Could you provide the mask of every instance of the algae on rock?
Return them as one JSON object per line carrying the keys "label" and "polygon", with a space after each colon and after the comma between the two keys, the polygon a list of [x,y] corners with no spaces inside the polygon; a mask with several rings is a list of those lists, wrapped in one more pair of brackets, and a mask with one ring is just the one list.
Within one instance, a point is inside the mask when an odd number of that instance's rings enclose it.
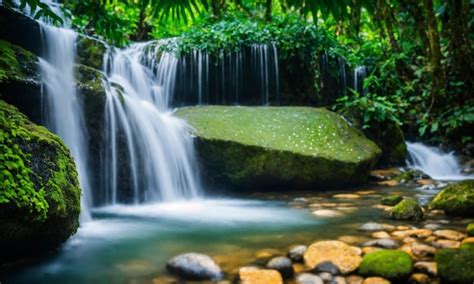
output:
{"label": "algae on rock", "polygon": [[430,205],[431,208],[444,210],[449,215],[470,217],[474,216],[474,180],[467,180],[446,186],[441,192],[439,192],[433,200]]}
{"label": "algae on rock", "polygon": [[364,276],[379,276],[387,279],[394,280],[402,280],[408,278],[408,277],[412,270],[413,262],[410,256],[406,252],[399,250],[382,250],[378,251],[372,252],[364,256],[361,264],[359,268],[359,273]]}
{"label": "algae on rock", "polygon": [[243,188],[255,186],[286,186],[290,185],[294,188],[312,188],[316,186],[339,187],[363,183],[367,180],[370,170],[375,163],[380,152],[379,148],[359,131],[351,126],[338,115],[321,108],[299,107],[253,107],[207,106],[205,107],[189,107],[178,110],[176,115],[187,120],[192,127],[192,131],[197,137],[197,147],[205,175],[214,183]]}

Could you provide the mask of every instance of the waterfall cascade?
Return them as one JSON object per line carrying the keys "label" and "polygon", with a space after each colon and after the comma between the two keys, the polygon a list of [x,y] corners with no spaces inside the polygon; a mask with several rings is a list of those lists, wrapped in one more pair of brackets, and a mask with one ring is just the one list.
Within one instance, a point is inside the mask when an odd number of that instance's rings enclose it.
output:
{"label": "waterfall cascade", "polygon": [[474,179],[474,175],[463,175],[461,167],[457,159],[453,153],[445,153],[434,147],[430,147],[420,143],[414,143],[406,142],[409,155],[407,163],[409,167],[422,171],[434,179],[441,180],[455,180]]}
{"label": "waterfall cascade", "polygon": [[[104,146],[105,155],[102,160],[105,192],[107,204],[114,204],[123,199],[123,192],[118,192],[119,182],[123,175],[130,177],[128,186],[132,189],[132,195],[129,199],[134,203],[154,201],[166,201],[197,197],[200,191],[200,185],[197,167],[194,160],[193,145],[192,137],[188,134],[186,122],[171,115],[172,111],[168,107],[170,98],[174,90],[177,63],[177,59],[172,53],[162,53],[157,61],[158,47],[152,43],[138,43],[124,49],[113,49],[105,56],[104,65],[104,71],[109,79],[103,82],[107,94],[106,109],[106,142]],[[126,166],[121,160],[124,156],[128,157]]]}
{"label": "waterfall cascade", "polygon": [[354,69],[354,76],[353,74],[354,80],[354,91],[358,92],[360,94],[365,96],[367,91],[365,87],[364,89],[364,81],[366,77],[367,71],[367,67],[363,65],[361,66],[356,66]]}

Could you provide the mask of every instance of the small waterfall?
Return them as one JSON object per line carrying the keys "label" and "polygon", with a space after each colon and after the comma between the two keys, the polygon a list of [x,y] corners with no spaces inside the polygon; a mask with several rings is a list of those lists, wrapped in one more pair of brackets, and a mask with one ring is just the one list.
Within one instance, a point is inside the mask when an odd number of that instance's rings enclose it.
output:
{"label": "small waterfall", "polygon": [[[138,43],[124,49],[115,49],[105,56],[104,65],[104,71],[109,79],[103,83],[107,93],[106,110],[106,133],[105,154],[102,162],[104,169],[106,204],[114,204],[122,200],[119,196],[124,194],[119,191],[124,176],[130,177],[127,187],[131,188],[132,194],[131,202],[136,203],[155,201],[166,201],[198,197],[200,190],[200,184],[197,166],[194,160],[194,153],[192,137],[188,134],[186,121],[172,116],[172,112],[168,107],[170,98],[174,91],[176,77],[177,59],[172,53],[158,53],[158,47],[149,43]],[[127,161],[128,165],[123,165],[125,156]]]}
{"label": "small waterfall", "polygon": [[367,70],[366,66],[362,65],[363,66],[356,66],[354,69],[354,91],[358,92],[360,94],[365,96],[367,91],[365,87],[364,89],[364,81],[366,77]]}
{"label": "small waterfall", "polygon": [[[254,74],[257,74],[257,79],[260,83],[260,87],[261,99],[262,105],[270,105],[270,80],[274,75],[276,79],[278,75],[277,51],[274,44],[251,44],[251,51],[252,65]],[[278,95],[278,80],[276,80],[276,85],[277,93]]]}
{"label": "small waterfall", "polygon": [[409,155],[407,162],[408,166],[414,169],[422,171],[434,179],[439,180],[455,180],[474,179],[474,175],[464,175],[461,173],[462,169],[457,159],[452,152],[446,154],[437,148],[427,146],[421,143],[414,143],[406,142]]}

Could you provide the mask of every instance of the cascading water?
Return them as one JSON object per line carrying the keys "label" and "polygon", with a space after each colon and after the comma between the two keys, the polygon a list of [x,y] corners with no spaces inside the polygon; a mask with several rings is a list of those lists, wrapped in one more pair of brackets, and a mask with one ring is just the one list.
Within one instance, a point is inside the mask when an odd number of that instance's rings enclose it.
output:
{"label": "cascading water", "polygon": [[123,167],[120,161],[124,156],[128,157],[127,163],[128,173],[124,173],[132,179],[129,183],[132,190],[132,203],[156,201],[167,201],[193,198],[198,196],[200,191],[200,184],[197,167],[194,158],[193,140],[188,133],[187,124],[182,120],[173,116],[171,111],[168,107],[170,97],[173,93],[176,73],[177,59],[172,53],[163,53],[158,62],[156,58],[159,54],[157,44],[139,43],[122,50],[115,49],[105,56],[104,65],[104,71],[109,79],[103,82],[107,94],[106,109],[106,152],[103,160],[106,198],[108,204],[116,204],[120,199],[118,189]]}
{"label": "cascading water", "polygon": [[409,167],[422,171],[434,179],[441,180],[455,180],[474,179],[474,175],[463,175],[461,167],[457,159],[452,152],[450,153],[445,153],[434,147],[430,147],[420,143],[414,143],[406,142],[409,155],[409,159],[406,161]]}
{"label": "cascading water", "polygon": [[367,69],[367,67],[363,65],[361,66],[356,66],[354,69],[354,91],[355,91],[362,95],[366,95],[366,87],[365,89],[363,85],[366,77]]}

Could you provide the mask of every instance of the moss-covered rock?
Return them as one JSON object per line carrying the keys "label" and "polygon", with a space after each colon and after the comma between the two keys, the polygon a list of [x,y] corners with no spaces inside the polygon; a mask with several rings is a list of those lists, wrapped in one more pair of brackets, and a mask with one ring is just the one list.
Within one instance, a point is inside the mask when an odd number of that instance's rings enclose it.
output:
{"label": "moss-covered rock", "polygon": [[415,200],[411,198],[406,198],[400,202],[393,208],[388,212],[390,218],[400,220],[419,220],[423,219],[424,215],[423,210],[416,200]]}
{"label": "moss-covered rock", "polygon": [[470,236],[474,236],[474,223],[471,223],[467,225],[466,229],[466,233]]}
{"label": "moss-covered rock", "polygon": [[191,107],[178,110],[176,114],[189,122],[197,136],[198,151],[205,175],[217,183],[235,186],[241,188],[257,186],[287,186],[309,188],[313,186],[328,186],[332,187],[358,184],[366,181],[371,168],[375,163],[380,151],[376,145],[347,123],[338,115],[324,109],[304,107],[246,107],[209,106],[205,107]]}
{"label": "moss-covered rock", "polygon": [[359,273],[364,276],[379,276],[387,279],[394,280],[402,280],[408,278],[412,270],[413,262],[410,256],[406,252],[399,250],[380,250],[369,253],[364,256],[361,264],[359,268]]}
{"label": "moss-covered rock", "polygon": [[80,64],[88,66],[94,68],[98,70],[103,70],[103,63],[104,55],[107,51],[108,47],[106,43],[95,38],[83,35],[79,35],[77,39],[76,44],[76,62]]}
{"label": "moss-covered rock", "polygon": [[399,195],[394,194],[386,197],[382,198],[381,203],[382,205],[393,206],[397,205],[397,204],[403,200],[403,198]]}
{"label": "moss-covered rock", "polygon": [[471,246],[467,247],[463,247],[460,249],[442,249],[437,252],[435,256],[435,260],[437,264],[438,270],[438,274],[443,281],[449,283],[468,283],[470,284],[474,282],[474,247]]}
{"label": "moss-covered rock", "polygon": [[8,259],[12,255],[16,257],[51,248],[64,241],[77,230],[80,210],[80,189],[74,162],[68,150],[59,137],[51,133],[43,127],[33,124],[15,108],[0,100],[0,223],[0,248],[1,254],[0,263]]}
{"label": "moss-covered rock", "polygon": [[437,194],[429,206],[433,209],[439,209],[443,210],[450,215],[472,217],[474,216],[474,180],[467,180],[446,186],[442,191]]}

